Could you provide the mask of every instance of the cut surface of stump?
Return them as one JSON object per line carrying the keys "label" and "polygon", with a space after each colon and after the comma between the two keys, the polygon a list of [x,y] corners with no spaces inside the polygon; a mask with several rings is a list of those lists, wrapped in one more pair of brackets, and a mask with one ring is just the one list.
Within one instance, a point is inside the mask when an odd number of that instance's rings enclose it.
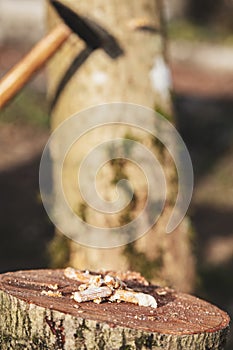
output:
{"label": "cut surface of stump", "polygon": [[225,312],[207,302],[190,295],[177,292],[171,289],[163,288],[153,285],[147,285],[135,279],[124,280],[125,284],[134,291],[149,294],[154,297],[158,304],[157,308],[140,306],[126,302],[119,303],[106,301],[98,304],[91,301],[78,303],[71,297],[81,283],[66,277],[63,270],[31,270],[7,273],[0,275],[0,346],[1,350],[10,349],[51,349],[55,350],[96,349],[172,349],[224,349],[230,320]]}

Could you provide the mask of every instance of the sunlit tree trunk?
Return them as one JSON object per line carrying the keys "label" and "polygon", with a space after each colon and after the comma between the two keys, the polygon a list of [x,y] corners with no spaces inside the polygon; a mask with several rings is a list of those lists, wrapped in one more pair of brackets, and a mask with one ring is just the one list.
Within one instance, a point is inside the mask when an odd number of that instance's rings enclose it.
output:
{"label": "sunlit tree trunk", "polygon": [[[161,2],[152,0],[120,0],[116,1],[98,0],[78,1],[66,0],[65,4],[69,5],[81,15],[89,16],[113,35],[124,50],[124,54],[114,61],[101,49],[95,50],[74,74],[63,90],[52,111],[52,130],[57,127],[66,119],[79,111],[98,104],[117,101],[139,104],[160,111],[168,120],[173,121],[173,115],[168,73],[168,69],[165,56],[165,37],[161,12]],[[157,224],[145,235],[134,243],[119,248],[102,250],[82,246],[66,239],[58,233],[51,245],[53,266],[67,264],[83,269],[132,269],[141,271],[143,275],[154,281],[172,285],[184,291],[191,291],[194,281],[194,261],[192,253],[192,235],[188,219],[183,220],[179,227],[170,235],[165,235],[165,228],[176,198],[177,191],[175,166],[165,149],[161,145],[153,143],[153,148],[165,171],[168,187],[167,203],[164,212]],[[145,195],[135,177],[137,173],[127,164],[120,168],[115,163],[109,164],[104,181],[100,179],[99,188],[104,194],[113,191],[112,179],[120,177],[126,173],[128,178],[137,184],[136,194],[137,200],[128,212],[121,213],[112,220],[92,212],[78,195],[73,188],[74,169],[74,160],[71,155],[64,166],[65,178],[65,184],[71,205],[80,216],[95,224],[110,225],[127,222],[138,212]],[[73,35],[49,64],[48,96],[53,96],[61,79],[74,57],[86,46],[78,37]],[[48,16],[50,29],[59,21],[57,14],[49,7]],[[59,159],[55,158],[54,163],[54,181],[56,192],[57,167]],[[130,139],[140,139],[140,135],[130,129]],[[100,131],[96,136],[96,142],[101,140],[103,136]],[[60,260],[60,254],[66,258]],[[88,144],[88,137],[83,146]],[[67,248],[64,255],[64,244]]]}

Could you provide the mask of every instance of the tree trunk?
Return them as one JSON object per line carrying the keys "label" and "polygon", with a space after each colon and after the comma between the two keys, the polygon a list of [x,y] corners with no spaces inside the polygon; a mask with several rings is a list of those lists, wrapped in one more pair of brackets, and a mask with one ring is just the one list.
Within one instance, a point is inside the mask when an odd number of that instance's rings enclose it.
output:
{"label": "tree trunk", "polygon": [[[177,350],[223,350],[225,346],[229,323],[229,318],[227,314],[216,307],[204,301],[189,295],[175,292],[174,290],[162,289],[157,286],[133,285],[145,293],[149,293],[157,299],[158,308],[144,307],[128,303],[113,303],[105,302],[98,304],[91,302],[77,303],[71,298],[72,292],[76,291],[79,284],[75,281],[66,278],[62,270],[34,270],[30,271],[21,271],[0,275],[0,344],[1,350],[18,350],[22,349],[33,350],[43,349],[52,350],[118,350],[168,349]],[[62,294],[60,296],[48,294],[48,290]]]}
{"label": "tree trunk", "polygon": [[183,18],[187,15],[187,9],[189,1],[181,0],[164,0],[166,12],[166,15],[169,20],[171,20]]}
{"label": "tree trunk", "polygon": [[[125,53],[117,59],[111,60],[103,49],[98,49],[89,55],[65,86],[53,105],[52,118],[52,129],[57,128],[62,122],[75,113],[94,105],[117,101],[134,103],[155,109],[172,121],[172,105],[165,56],[165,41],[163,23],[161,19],[161,1],[148,0],[132,1],[120,0],[116,2],[100,0],[77,1],[68,0],[64,3],[69,5],[81,15],[89,17],[114,36]],[[195,272],[191,243],[192,237],[189,221],[185,219],[171,235],[165,235],[165,228],[175,202],[175,196],[177,187],[175,166],[164,147],[152,142],[152,148],[163,166],[166,176],[168,191],[167,200],[164,212],[156,225],[145,235],[134,243],[119,248],[102,250],[95,248],[85,247],[73,242],[69,242],[68,257],[67,261],[59,261],[60,247],[68,242],[58,234],[51,246],[54,267],[63,267],[65,263],[82,269],[133,269],[142,272],[148,279],[171,285],[186,292],[192,290],[194,282]],[[77,156],[83,148],[87,149],[102,141],[108,133],[108,138],[122,136],[122,130],[107,130],[103,127],[99,132],[86,138],[82,144],[74,148],[74,152],[65,163],[63,169],[65,174],[64,183],[70,205],[78,215],[92,223],[102,226],[113,226],[129,222],[139,212],[142,205],[145,201],[145,192],[137,178],[137,172],[128,164],[111,163],[106,165],[107,169],[97,185],[104,197],[109,198],[108,194],[112,194],[115,188],[113,182],[126,174],[127,178],[136,185],[136,199],[133,204],[128,210],[113,217],[96,213],[89,208],[75,189],[74,182],[77,172],[73,165],[81,162],[81,156],[77,162]],[[56,94],[59,83],[73,60],[86,46],[83,42],[73,35],[49,64],[49,82],[48,87],[49,95],[52,99]],[[146,139],[136,131],[127,129],[123,133],[128,138],[151,143],[148,134]],[[57,154],[53,159],[54,167],[55,191],[58,179],[58,167],[61,160]],[[49,23],[51,28],[59,21],[58,17],[49,6]],[[154,80],[153,75],[155,71],[159,71],[162,76]],[[54,207],[59,206],[59,197]]]}

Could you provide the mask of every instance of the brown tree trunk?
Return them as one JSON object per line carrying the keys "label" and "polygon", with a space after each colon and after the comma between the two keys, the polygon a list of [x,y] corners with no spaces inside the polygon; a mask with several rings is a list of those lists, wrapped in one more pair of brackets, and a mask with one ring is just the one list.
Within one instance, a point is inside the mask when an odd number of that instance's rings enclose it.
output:
{"label": "brown tree trunk", "polygon": [[92,350],[96,349],[105,350],[156,350],[160,349],[167,350],[205,350],[209,349],[216,350],[223,350],[225,347],[229,323],[229,318],[227,314],[213,305],[192,296],[153,286],[141,287],[141,291],[149,293],[157,299],[159,308],[144,307],[128,303],[111,303],[105,302],[98,304],[91,302],[77,303],[71,298],[72,292],[77,291],[77,282],[71,281],[64,277],[63,270],[33,270],[31,271],[22,271],[0,275],[0,350],[18,350],[22,349],[33,350]]}
{"label": "brown tree trunk", "polygon": [[[165,41],[163,23],[161,19],[161,2],[152,0],[129,1],[121,0],[115,2],[104,0],[75,1],[67,0],[65,4],[69,5],[81,15],[88,16],[99,24],[113,35],[124,50],[124,54],[116,60],[111,60],[104,51],[100,49],[93,52],[74,74],[63,90],[55,104],[52,113],[52,128],[55,129],[62,122],[75,113],[94,105],[111,102],[129,102],[142,105],[159,111],[172,122],[173,118],[171,97],[168,85],[163,91],[153,80],[152,75],[153,69],[161,65],[166,68],[165,51]],[[195,272],[192,250],[192,235],[188,218],[184,219],[177,229],[170,235],[165,235],[165,228],[175,201],[176,186],[175,181],[176,177],[175,166],[164,147],[153,144],[153,150],[157,155],[164,168],[168,185],[168,192],[166,208],[158,223],[145,235],[134,243],[119,248],[102,250],[93,248],[85,247],[73,242],[69,242],[68,259],[62,262],[57,259],[63,243],[67,245],[67,241],[58,234],[52,245],[52,251],[54,266],[69,264],[82,269],[134,269],[143,273],[147,278],[171,285],[183,291],[189,291],[193,289]],[[140,209],[145,197],[144,191],[140,186],[133,169],[127,164],[121,167],[108,164],[104,179],[100,180],[98,185],[104,196],[114,190],[112,179],[120,178],[126,173],[129,180],[136,184],[137,188],[136,193],[137,200],[127,212],[121,213],[112,219],[95,213],[85,204],[72,185],[78,169],[74,169],[74,156],[70,155],[64,166],[65,177],[64,182],[72,208],[82,217],[97,225],[113,226],[117,223],[127,223]],[[86,45],[74,35],[73,35],[50,63],[48,91],[51,98],[55,93],[60,81],[74,58]],[[93,145],[93,135],[73,151],[76,158],[82,148]],[[53,10],[49,7],[49,23],[51,28],[60,20]],[[129,138],[143,141],[143,137],[133,130],[128,130],[123,133],[131,134]],[[58,156],[54,161],[55,192],[58,176],[58,165],[60,161]],[[95,142],[101,141],[105,132],[103,127],[100,132],[95,134]],[[108,136],[122,136],[122,131],[110,130]],[[59,204],[59,197],[55,206]]]}

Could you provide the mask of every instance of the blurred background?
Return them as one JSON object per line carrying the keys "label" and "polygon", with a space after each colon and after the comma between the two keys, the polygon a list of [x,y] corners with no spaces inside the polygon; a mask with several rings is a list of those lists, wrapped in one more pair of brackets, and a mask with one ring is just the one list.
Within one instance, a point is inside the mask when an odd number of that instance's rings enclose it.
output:
{"label": "blurred background", "polygon": [[[168,58],[173,78],[175,114],[178,128],[191,154],[195,176],[195,187],[189,214],[195,232],[194,247],[197,258],[198,277],[195,294],[210,301],[224,309],[233,317],[233,99],[233,23],[232,18],[233,0],[164,0],[165,4],[164,12],[167,20]],[[38,172],[40,159],[43,148],[49,136],[49,110],[46,98],[46,82],[44,69],[0,114],[0,272],[29,268],[40,268],[49,266],[47,247],[53,236],[54,230],[41,203],[38,184]],[[43,0],[0,0],[0,76],[4,75],[45,33],[45,8]],[[233,339],[228,348],[233,349]]]}

